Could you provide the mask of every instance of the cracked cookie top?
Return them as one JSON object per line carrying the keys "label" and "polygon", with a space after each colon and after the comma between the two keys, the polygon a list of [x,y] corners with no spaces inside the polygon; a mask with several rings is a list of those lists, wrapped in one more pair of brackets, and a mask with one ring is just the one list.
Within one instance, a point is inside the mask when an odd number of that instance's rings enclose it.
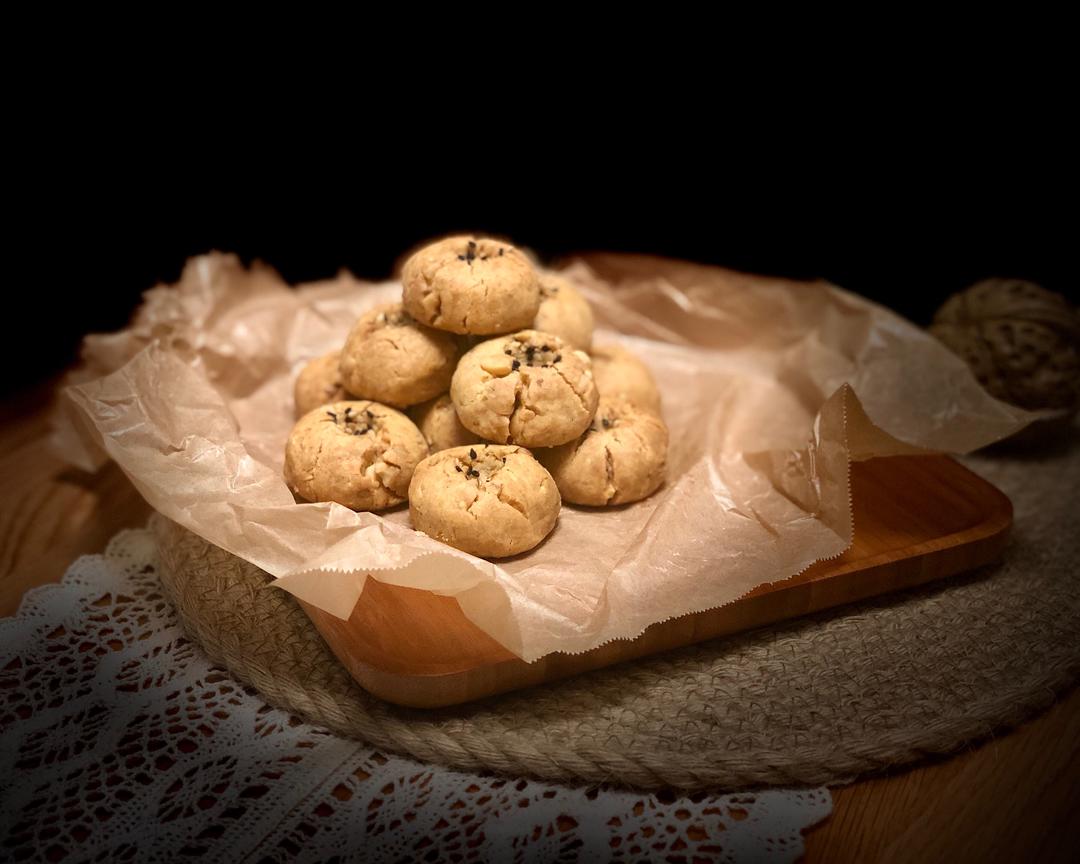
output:
{"label": "cracked cookie top", "polygon": [[560,274],[549,271],[541,271],[539,275],[541,294],[541,303],[531,329],[555,334],[575,348],[588,351],[591,347],[594,324],[594,317],[588,302],[571,282]]}
{"label": "cracked cookie top", "polygon": [[473,236],[455,236],[446,238],[422,248],[407,259],[402,270],[403,301],[405,310],[417,320],[431,327],[460,334],[491,335],[530,326],[540,305],[540,288],[536,272],[525,254],[505,241]]}
{"label": "cracked cookie top", "polygon": [[503,557],[527,551],[541,542],[555,525],[561,502],[554,480],[526,449],[515,446],[478,444],[444,450],[423,460],[415,470],[409,490],[410,516],[414,528],[435,539],[475,555],[492,558]]}
{"label": "cracked cookie top", "polygon": [[428,454],[427,443],[417,427],[403,414],[384,405],[366,400],[330,402],[307,413],[295,424],[286,444],[284,477],[291,490],[308,502],[333,501],[355,510],[378,510],[393,506],[405,500],[414,469]]}
{"label": "cracked cookie top", "polygon": [[449,334],[422,325],[407,314],[400,303],[390,303],[373,308],[359,318],[349,334],[341,354],[340,369],[342,383],[349,393],[398,407],[403,407],[423,402],[447,390],[459,355],[457,340]]}
{"label": "cracked cookie top", "polygon": [[294,400],[295,416],[299,418],[320,405],[350,398],[342,383],[339,367],[340,351],[334,351],[308,362],[299,373],[294,385]]}
{"label": "cracked cookie top", "polygon": [[558,447],[537,451],[537,456],[553,477],[563,498],[570,503],[597,506],[629,503],[647,497],[659,487],[665,476],[668,430],[659,416],[624,399],[602,396],[596,414],[588,430],[577,440]]}
{"label": "cracked cookie top", "polygon": [[532,447],[550,447],[575,439],[589,426],[596,409],[598,396],[588,355],[572,348],[556,336],[533,330],[524,330],[511,335],[486,341],[476,346],[463,356],[451,381],[450,395],[461,422],[466,428],[488,441]]}

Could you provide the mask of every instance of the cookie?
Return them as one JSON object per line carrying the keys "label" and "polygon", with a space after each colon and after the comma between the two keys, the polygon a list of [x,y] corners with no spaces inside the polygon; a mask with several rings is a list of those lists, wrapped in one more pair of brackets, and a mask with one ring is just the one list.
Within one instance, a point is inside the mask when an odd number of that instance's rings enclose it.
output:
{"label": "cookie", "polygon": [[625,400],[603,397],[590,428],[576,441],[554,448],[536,450],[536,456],[552,475],[564,500],[570,503],[597,506],[628,503],[642,499],[653,493],[664,480],[669,431],[657,414],[640,408]]}
{"label": "cookie", "polygon": [[291,490],[308,501],[334,501],[353,510],[381,510],[405,501],[415,466],[428,455],[427,444],[419,430],[405,415],[384,405],[364,400],[334,402],[315,409],[302,417],[293,428],[286,445],[284,477]]}
{"label": "cookie", "polygon": [[561,504],[559,493],[551,476],[526,449],[514,446],[480,444],[470,447],[455,447],[427,457],[416,468],[409,489],[410,513],[413,527],[433,538],[475,555],[494,558],[514,555],[532,549],[548,535],[556,523]]}
{"label": "cookie", "polygon": [[645,409],[659,413],[661,400],[658,388],[650,371],[637,357],[621,346],[609,344],[592,348],[591,356],[596,385],[601,397],[621,397]]}
{"label": "cookie", "polygon": [[486,440],[529,447],[554,446],[578,438],[588,426],[595,412],[598,398],[588,354],[572,349],[558,337],[532,330],[524,330],[514,334],[486,341],[467,352],[459,363],[451,382],[450,395],[459,418],[465,427]]}
{"label": "cookie", "polygon": [[403,301],[405,309],[417,320],[432,327],[457,333],[487,335],[505,333],[529,326],[535,318],[540,302],[540,290],[536,271],[523,253],[508,243],[488,238],[453,236],[422,248],[407,259],[402,270]]}
{"label": "cookie", "polygon": [[448,393],[445,393],[435,399],[410,408],[407,413],[423,434],[428,444],[431,453],[454,447],[480,443],[481,439],[461,424]]}
{"label": "cookie", "polygon": [[541,298],[540,306],[531,328],[556,335],[575,348],[588,351],[591,347],[594,324],[593,314],[590,305],[569,280],[559,274],[549,271],[541,271],[539,275]]}
{"label": "cookie", "polygon": [[303,368],[294,383],[294,397],[295,415],[299,418],[320,405],[351,398],[342,385],[339,367],[340,351],[335,351],[309,361]]}
{"label": "cookie", "polygon": [[399,302],[377,306],[360,317],[351,330],[341,353],[340,368],[343,385],[350,394],[398,407],[404,407],[428,400],[447,390],[459,355],[457,340],[451,335],[422,325],[407,314]]}

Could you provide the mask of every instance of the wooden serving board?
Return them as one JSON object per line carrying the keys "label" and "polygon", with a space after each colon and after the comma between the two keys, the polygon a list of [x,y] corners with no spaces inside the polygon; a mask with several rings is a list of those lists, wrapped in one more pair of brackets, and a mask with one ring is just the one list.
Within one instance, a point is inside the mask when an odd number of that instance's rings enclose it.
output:
{"label": "wooden serving board", "polygon": [[851,464],[855,533],[853,546],[839,558],[817,563],[796,577],[759,587],[732,604],[652,625],[635,640],[617,640],[580,655],[554,653],[528,665],[466,619],[455,599],[422,590],[392,586],[370,577],[348,622],[302,603],[329,646],[361,686],[386,701],[413,707],[435,707],[457,704],[562,678],[615,663],[730,634],[939,579],[989,563],[1001,554],[1012,519],[1012,504],[1002,492],[949,457],[933,455],[878,458]]}

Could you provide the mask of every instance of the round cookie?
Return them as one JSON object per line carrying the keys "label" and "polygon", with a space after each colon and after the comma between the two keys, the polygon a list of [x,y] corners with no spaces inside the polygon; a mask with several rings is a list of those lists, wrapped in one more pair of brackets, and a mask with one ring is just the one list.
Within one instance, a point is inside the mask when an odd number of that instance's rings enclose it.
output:
{"label": "round cookie", "polygon": [[405,309],[417,320],[432,327],[460,334],[492,335],[528,327],[536,316],[540,301],[539,281],[533,266],[523,253],[508,243],[487,238],[453,236],[424,247],[407,259],[402,270],[403,301]]}
{"label": "round cookie", "polygon": [[459,355],[458,342],[448,334],[422,325],[405,313],[400,302],[377,306],[360,317],[351,330],[341,353],[340,368],[343,385],[350,394],[402,408],[425,401],[447,390]]}
{"label": "round cookie", "polygon": [[286,444],[284,477],[291,490],[308,501],[333,501],[355,510],[378,510],[393,506],[405,500],[415,466],[428,455],[427,444],[419,430],[404,414],[380,404],[364,400],[336,402],[319,407],[305,415],[295,424]]}
{"label": "round cookie", "polygon": [[435,399],[409,409],[408,414],[424,436],[432,453],[450,448],[479,443],[481,439],[461,424],[448,393],[445,393]]}
{"label": "round cookie", "polygon": [[656,413],[660,412],[660,394],[652,374],[642,361],[621,346],[610,344],[592,348],[591,356],[597,389],[602,397],[621,397],[643,408]]}
{"label": "round cookie", "polygon": [[541,304],[531,329],[554,334],[575,348],[588,351],[591,347],[594,324],[593,314],[590,305],[569,280],[557,273],[541,270],[540,277]]}
{"label": "round cookie", "polygon": [[558,517],[561,500],[554,480],[526,449],[514,446],[480,444],[472,447],[457,447],[442,451],[423,460],[416,468],[409,489],[410,515],[413,527],[433,538],[475,555],[492,558],[510,556],[532,549],[550,533]]}
{"label": "round cookie", "polygon": [[525,329],[515,334],[486,341],[466,353],[459,363],[451,382],[450,395],[459,418],[465,427],[486,440],[529,447],[555,446],[577,438],[588,426],[596,409],[598,398],[588,355],[570,347],[553,335]]}
{"label": "round cookie", "polygon": [[340,400],[348,399],[349,395],[342,386],[339,365],[340,351],[335,351],[309,361],[300,372],[294,384],[294,398],[295,414],[298,418],[321,405]]}
{"label": "round cookie", "polygon": [[536,456],[552,475],[564,500],[576,504],[598,506],[627,503],[645,498],[656,490],[664,480],[669,431],[659,416],[623,400],[603,397],[592,424],[580,439],[558,447],[536,451]]}

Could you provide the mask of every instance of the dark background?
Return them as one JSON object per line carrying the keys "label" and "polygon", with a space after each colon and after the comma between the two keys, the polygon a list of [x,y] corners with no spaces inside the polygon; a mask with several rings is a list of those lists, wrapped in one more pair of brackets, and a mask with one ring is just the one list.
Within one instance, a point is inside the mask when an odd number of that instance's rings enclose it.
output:
{"label": "dark background", "polygon": [[869,143],[830,153],[779,146],[735,153],[681,152],[681,148],[593,149],[551,160],[546,139],[493,160],[457,153],[443,160],[411,150],[405,155],[360,149],[351,163],[339,151],[323,161],[316,150],[263,154],[234,139],[226,154],[202,152],[198,160],[178,151],[140,162],[117,151],[86,153],[58,175],[42,170],[42,184],[18,218],[24,235],[12,247],[12,261],[30,265],[8,288],[20,310],[5,349],[5,395],[47,379],[75,362],[82,334],[123,328],[145,288],[176,280],[186,258],[215,248],[268,262],[290,282],[329,277],[342,267],[371,280],[388,277],[401,254],[419,242],[448,232],[471,231],[502,234],[550,259],[581,250],[621,250],[684,258],[752,272],[825,279],[879,301],[924,326],[948,295],[990,275],[1029,278],[1076,300],[1074,169],[1043,157],[1042,145],[1022,152],[1008,146],[975,153],[969,141],[946,147],[921,141],[879,152]]}
{"label": "dark background", "polygon": [[648,252],[763,273],[832,280],[925,325],[949,294],[994,274],[1032,279],[1077,301],[1077,167],[1071,30],[1048,19],[986,13],[950,27],[939,16],[896,19],[887,29],[837,26],[829,39],[785,16],[790,36],[691,26],[679,16],[654,16],[635,38],[551,22],[559,37],[538,48],[517,36],[463,49],[452,39],[429,59],[418,33],[346,28],[318,39],[263,43],[250,33],[236,43],[203,27],[175,51],[163,36],[178,25],[122,41],[137,59],[73,30],[67,45],[56,27],[45,28],[49,46],[12,80],[2,177],[5,321],[0,389],[5,395],[50,378],[75,361],[82,334],[123,327],[145,288],[176,280],[186,258],[215,248],[265,260],[291,282],[330,276],[343,266],[364,278],[385,278],[402,252],[426,239],[452,231],[495,232],[548,256],[598,249]]}

